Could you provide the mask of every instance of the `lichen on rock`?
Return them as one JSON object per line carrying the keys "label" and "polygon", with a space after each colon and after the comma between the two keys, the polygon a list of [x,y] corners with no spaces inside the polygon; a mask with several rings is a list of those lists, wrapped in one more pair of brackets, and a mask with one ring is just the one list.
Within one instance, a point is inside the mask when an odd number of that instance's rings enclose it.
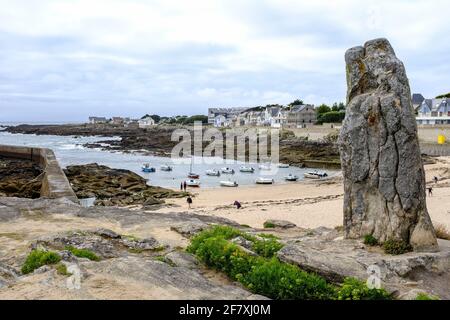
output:
{"label": "lichen on rock", "polygon": [[403,241],[412,245],[415,250],[437,250],[437,243],[434,230],[426,207],[425,178],[417,134],[417,128],[413,111],[409,84],[403,63],[397,58],[393,49],[387,39],[376,39],[367,42],[363,47],[359,46],[348,50],[345,56],[347,75],[347,108],[346,115],[340,135],[339,143],[344,180],[344,217],[345,237],[350,238],[358,238],[370,233],[382,243],[390,239]]}

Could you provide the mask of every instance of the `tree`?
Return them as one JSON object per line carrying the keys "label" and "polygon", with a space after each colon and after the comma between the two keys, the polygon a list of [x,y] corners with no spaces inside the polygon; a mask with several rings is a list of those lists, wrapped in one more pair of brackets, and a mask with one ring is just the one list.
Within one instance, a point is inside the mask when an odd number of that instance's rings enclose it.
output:
{"label": "tree", "polygon": [[142,117],[140,118],[143,119],[149,117],[150,117],[156,122],[154,123],[159,123],[161,119],[161,117],[160,116],[155,114],[153,115],[145,114],[147,115],[145,115]]}
{"label": "tree", "polygon": [[183,124],[192,124],[197,121],[199,121],[203,123],[203,124],[207,124],[208,122],[208,116],[204,115],[194,115],[190,117],[187,117],[183,120]]}
{"label": "tree", "polygon": [[318,124],[329,123],[337,123],[342,122],[345,117],[345,112],[343,111],[331,111],[329,112],[323,113],[318,115],[317,122]]}
{"label": "tree", "polygon": [[345,110],[345,104],[341,102],[339,103],[335,102],[332,107],[331,110],[332,111],[341,111]]}
{"label": "tree", "polygon": [[331,111],[331,108],[328,106],[324,104],[320,105],[317,109],[316,107],[316,112],[318,115],[319,117],[322,113],[323,114]]}
{"label": "tree", "polygon": [[292,102],[287,105],[290,106],[302,105],[304,104],[303,101],[304,100],[297,99]]}
{"label": "tree", "polygon": [[450,93],[446,93],[448,94],[443,94],[436,97],[436,99],[445,98],[450,98]]}

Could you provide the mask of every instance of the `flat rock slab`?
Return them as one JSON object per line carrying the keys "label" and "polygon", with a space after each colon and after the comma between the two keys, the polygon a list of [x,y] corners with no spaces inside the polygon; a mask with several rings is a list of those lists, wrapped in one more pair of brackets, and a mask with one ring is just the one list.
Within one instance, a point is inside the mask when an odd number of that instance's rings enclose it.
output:
{"label": "flat rock slab", "polygon": [[270,219],[265,222],[264,225],[271,225],[275,228],[280,228],[284,229],[293,228],[297,226],[293,223],[289,221],[284,220],[280,220]]}
{"label": "flat rock slab", "polygon": [[[364,281],[368,279],[374,267],[379,271],[379,277],[383,286],[389,291],[402,295],[413,289],[421,289],[444,298],[450,298],[450,253],[449,241],[440,241],[441,251],[432,253],[414,252],[396,256],[384,254],[380,248],[367,247],[359,240],[345,240],[340,237],[330,238],[330,234],[336,234],[331,229],[327,232],[323,227],[320,232],[316,232],[311,236],[307,236],[294,240],[290,240],[287,245],[278,252],[278,257],[283,261],[294,264],[305,270],[315,272],[334,282],[339,283],[343,281],[345,277],[354,277]],[[428,278],[441,279],[431,284]]]}

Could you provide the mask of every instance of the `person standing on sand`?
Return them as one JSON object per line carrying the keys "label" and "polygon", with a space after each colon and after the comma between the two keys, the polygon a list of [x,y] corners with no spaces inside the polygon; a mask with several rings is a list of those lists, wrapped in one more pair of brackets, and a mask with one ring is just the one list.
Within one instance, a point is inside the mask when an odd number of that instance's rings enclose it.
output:
{"label": "person standing on sand", "polygon": [[183,184],[184,190],[185,192],[187,188],[187,184],[185,180]]}
{"label": "person standing on sand", "polygon": [[181,182],[180,187],[180,191],[183,191],[183,182]]}
{"label": "person standing on sand", "polygon": [[241,203],[240,202],[236,200],[233,205],[235,205],[237,209],[241,209],[242,207]]}
{"label": "person standing on sand", "polygon": [[191,207],[191,205],[193,201],[191,197],[188,197],[186,201],[187,201],[188,205],[189,210]]}
{"label": "person standing on sand", "polygon": [[428,187],[427,190],[428,188],[428,196],[430,196],[431,198],[432,194],[432,187]]}
{"label": "person standing on sand", "polygon": [[434,181],[436,185],[438,182],[438,177],[436,176],[434,176]]}

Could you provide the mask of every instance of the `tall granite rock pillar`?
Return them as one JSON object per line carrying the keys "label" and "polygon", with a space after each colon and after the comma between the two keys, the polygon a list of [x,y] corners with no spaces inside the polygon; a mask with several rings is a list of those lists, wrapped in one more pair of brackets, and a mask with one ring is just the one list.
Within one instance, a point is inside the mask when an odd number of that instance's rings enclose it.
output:
{"label": "tall granite rock pillar", "polygon": [[376,39],[366,43],[363,47],[355,47],[348,50],[345,56],[347,72],[347,111],[339,139],[345,193],[344,200],[344,225],[346,238],[359,238],[370,233],[382,243],[389,239],[402,240],[412,245],[418,251],[438,249],[435,233],[426,207],[425,176],[419,147],[415,117],[411,102],[410,88],[403,63],[396,56],[388,40],[384,39]]}

